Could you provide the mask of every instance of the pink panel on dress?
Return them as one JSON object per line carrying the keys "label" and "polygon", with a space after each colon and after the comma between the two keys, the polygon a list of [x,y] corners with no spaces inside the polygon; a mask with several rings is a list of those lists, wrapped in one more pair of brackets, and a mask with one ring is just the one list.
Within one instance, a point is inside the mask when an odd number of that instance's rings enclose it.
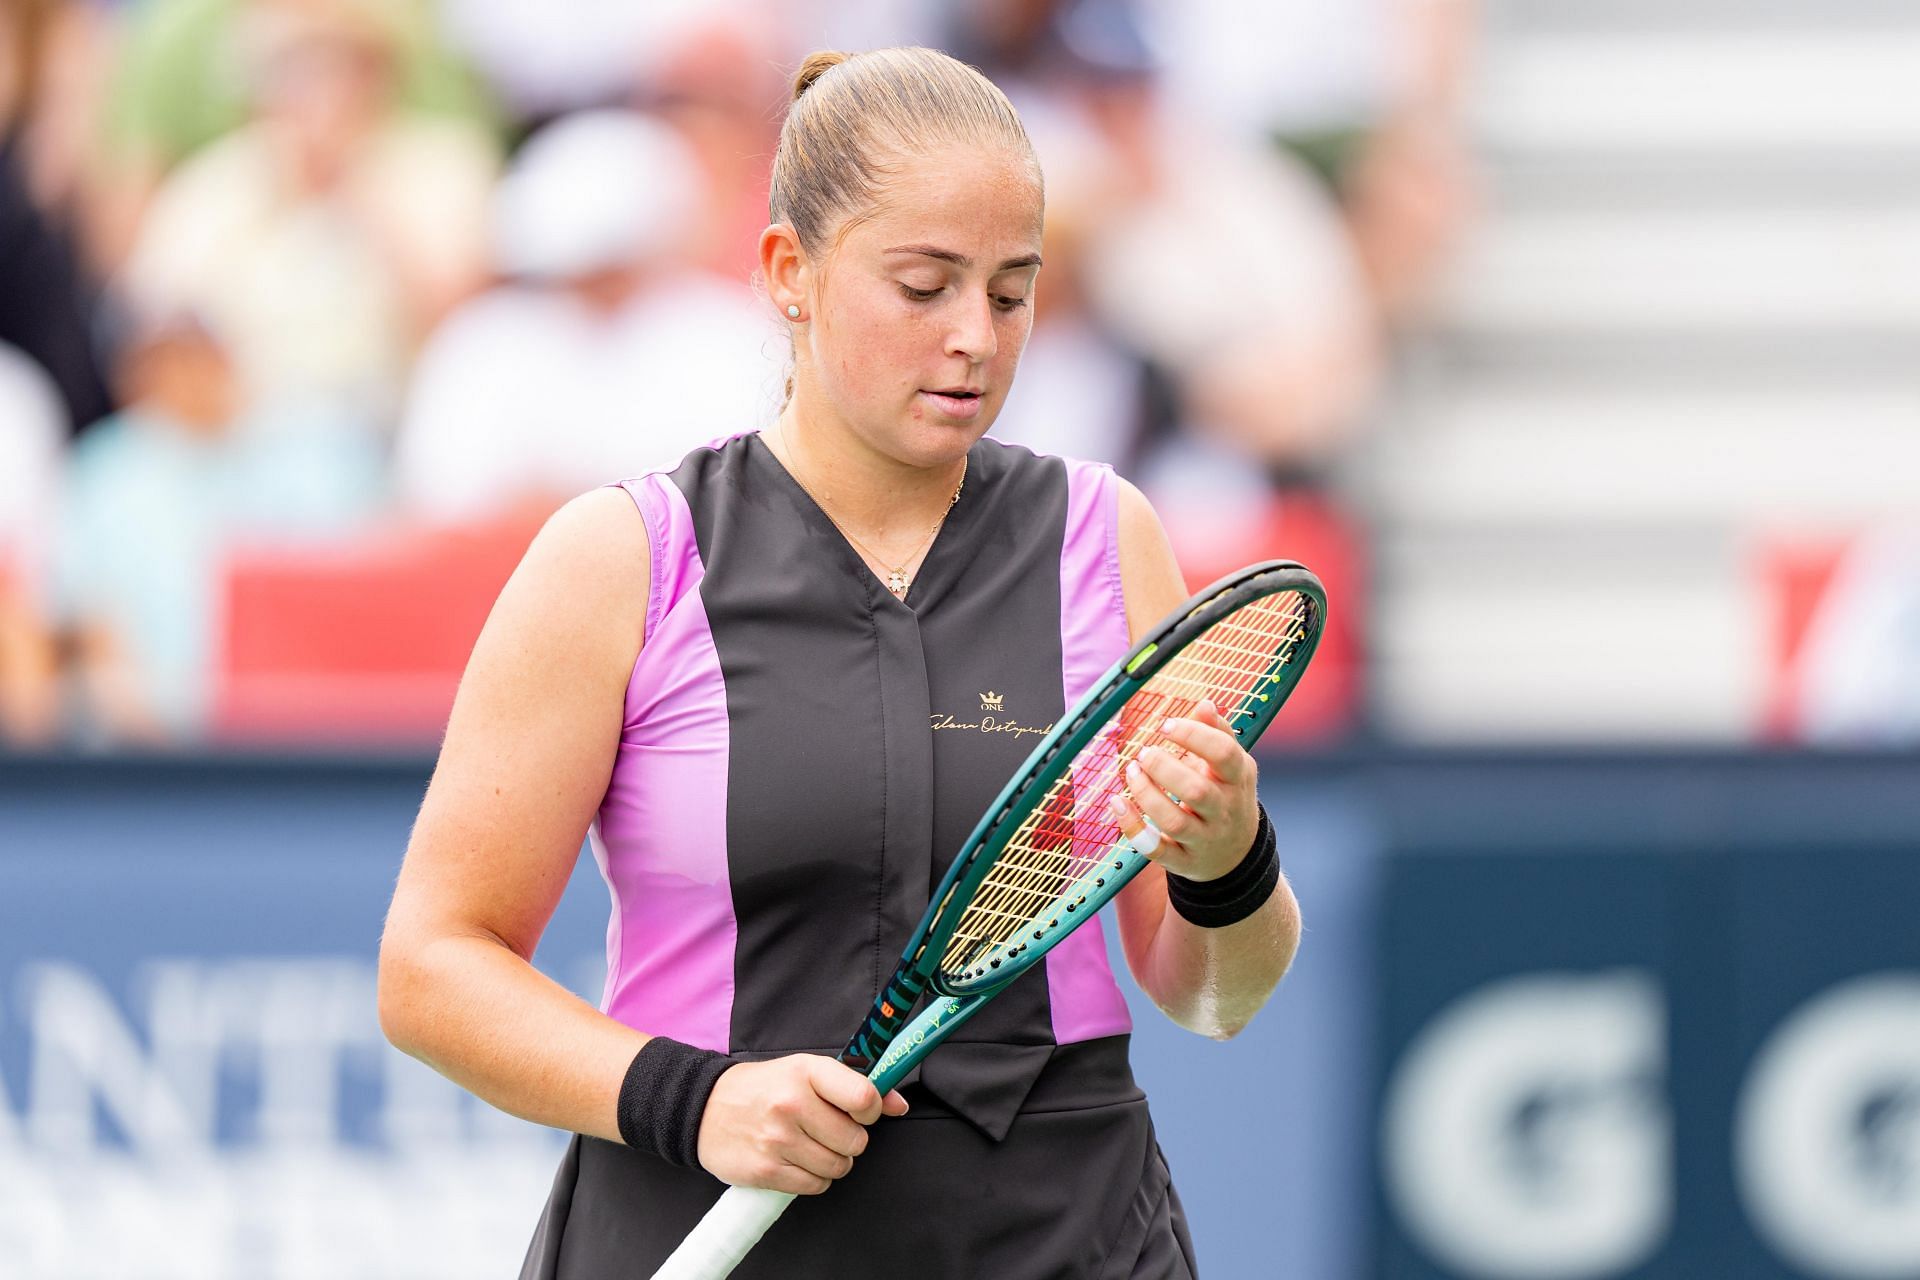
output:
{"label": "pink panel on dress", "polygon": [[729,729],[724,679],[698,587],[704,573],[686,499],[666,475],[655,473],[622,483],[646,521],[653,566],[644,643],[627,686],[621,743],[605,797],[589,839],[614,901],[607,938],[607,981],[601,1008],[624,1024],[706,1049],[729,1052],[737,929],[729,879],[726,835]]}
{"label": "pink panel on dress", "polygon": [[[1129,649],[1129,634],[1118,564],[1117,489],[1113,472],[1107,466],[1062,459],[1068,471],[1069,495],[1061,562],[1061,629],[1065,706],[1070,709]],[[1103,917],[1069,935],[1045,960],[1055,1041],[1063,1044],[1130,1032],[1131,1018],[1108,961]]]}

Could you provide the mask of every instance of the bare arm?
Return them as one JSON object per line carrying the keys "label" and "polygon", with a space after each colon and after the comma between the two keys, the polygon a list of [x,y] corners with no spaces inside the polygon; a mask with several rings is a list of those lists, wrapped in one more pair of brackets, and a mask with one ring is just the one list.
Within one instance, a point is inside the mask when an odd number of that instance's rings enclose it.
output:
{"label": "bare arm", "polygon": [[[569,878],[586,830],[606,791],[619,742],[626,684],[641,644],[650,569],[643,523],[626,494],[606,488],[573,500],[548,522],[497,601],[463,677],[433,780],[414,830],[383,936],[379,976],[380,1023],[393,1043],[498,1108],[537,1123],[619,1142],[618,1098],[628,1067],[649,1036],[605,1015],[535,970],[530,958]],[[708,1099],[698,1134],[700,1163],[724,1181],[816,1194],[851,1168],[884,1104],[870,1082],[830,1058],[795,1055],[726,1069]],[[889,1115],[906,1109],[896,1092],[883,1101]]]}
{"label": "bare arm", "polygon": [[[1181,917],[1167,902],[1166,870],[1198,880],[1211,880],[1235,868],[1257,832],[1256,765],[1231,737],[1221,716],[1204,710],[1192,719],[1176,722],[1172,735],[1189,753],[1183,758],[1149,750],[1127,780],[1130,802],[1168,835],[1150,864],[1119,897],[1117,907],[1122,943],[1131,972],[1150,998],[1179,1025],[1219,1040],[1238,1034],[1265,1003],[1290,964],[1298,944],[1300,922],[1297,904],[1284,876],[1268,901],[1249,917],[1222,928],[1201,928]],[[1188,596],[1167,538],[1145,497],[1122,480],[1119,522],[1121,573],[1132,637],[1138,638]]]}
{"label": "bare arm", "polygon": [[625,685],[641,641],[649,565],[643,522],[624,492],[603,489],[570,502],[543,528],[494,606],[461,682],[434,776],[415,826],[382,939],[378,1005],[383,1029],[396,1045],[499,1108],[537,1123],[618,1141],[615,1105],[621,1080],[646,1036],[607,1017],[532,967],[533,951],[567,883],[587,827],[604,794],[618,743]]}

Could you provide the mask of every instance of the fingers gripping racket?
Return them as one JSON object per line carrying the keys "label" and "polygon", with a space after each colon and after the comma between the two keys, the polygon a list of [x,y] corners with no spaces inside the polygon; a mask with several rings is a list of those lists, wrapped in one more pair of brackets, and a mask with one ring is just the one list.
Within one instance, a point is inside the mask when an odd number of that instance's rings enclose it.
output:
{"label": "fingers gripping racket", "polygon": [[[1202,700],[1212,701],[1244,748],[1254,743],[1296,685],[1318,642],[1327,606],[1320,581],[1298,564],[1277,561],[1256,565],[1221,580],[1185,602],[1104,676],[1039,744],[989,808],[948,870],[900,962],[840,1060],[864,1072],[882,1094],[894,1087],[928,1052],[1119,892],[1144,865],[1161,838],[1151,825],[1124,833],[1109,815],[1108,802],[1125,793],[1125,767],[1149,744],[1181,753],[1159,730],[1166,718],[1190,716]],[[795,1197],[790,1193],[731,1186],[656,1273],[653,1280],[720,1280],[728,1275]],[[935,996],[909,1025],[906,1018],[930,989]]]}

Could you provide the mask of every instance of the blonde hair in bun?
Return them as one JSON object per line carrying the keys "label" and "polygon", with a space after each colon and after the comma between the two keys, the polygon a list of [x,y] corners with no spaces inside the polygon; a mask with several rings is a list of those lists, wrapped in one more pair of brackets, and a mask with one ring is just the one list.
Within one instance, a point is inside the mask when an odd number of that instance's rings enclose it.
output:
{"label": "blonde hair in bun", "polygon": [[797,100],[828,70],[847,61],[850,55],[837,51],[818,51],[808,55],[797,71],[794,79],[791,100]]}
{"label": "blonde hair in bun", "polygon": [[871,211],[884,189],[886,176],[902,159],[946,146],[1006,149],[1026,160],[1039,187],[1040,167],[1020,119],[1005,95],[976,69],[937,50],[906,46],[851,54],[835,51],[815,51],[804,60],[793,78],[793,93],[772,166],[769,201],[771,221],[790,224],[806,253],[817,257],[838,241],[848,226]]}

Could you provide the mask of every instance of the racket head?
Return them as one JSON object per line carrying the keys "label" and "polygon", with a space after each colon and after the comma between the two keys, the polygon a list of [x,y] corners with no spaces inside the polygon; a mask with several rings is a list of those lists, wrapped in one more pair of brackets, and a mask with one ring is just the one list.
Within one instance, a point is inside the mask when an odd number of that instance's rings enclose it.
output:
{"label": "racket head", "polygon": [[1145,863],[1104,811],[1108,799],[1124,791],[1124,766],[1151,742],[1179,751],[1158,729],[1165,718],[1190,715],[1202,697],[1212,700],[1244,748],[1255,743],[1298,682],[1318,644],[1326,613],[1325,591],[1313,573],[1291,561],[1268,561],[1226,576],[1190,598],[1104,675],[1036,749],[984,815],[938,888],[914,967],[935,990],[948,997],[977,994],[1006,985],[1121,889]]}

